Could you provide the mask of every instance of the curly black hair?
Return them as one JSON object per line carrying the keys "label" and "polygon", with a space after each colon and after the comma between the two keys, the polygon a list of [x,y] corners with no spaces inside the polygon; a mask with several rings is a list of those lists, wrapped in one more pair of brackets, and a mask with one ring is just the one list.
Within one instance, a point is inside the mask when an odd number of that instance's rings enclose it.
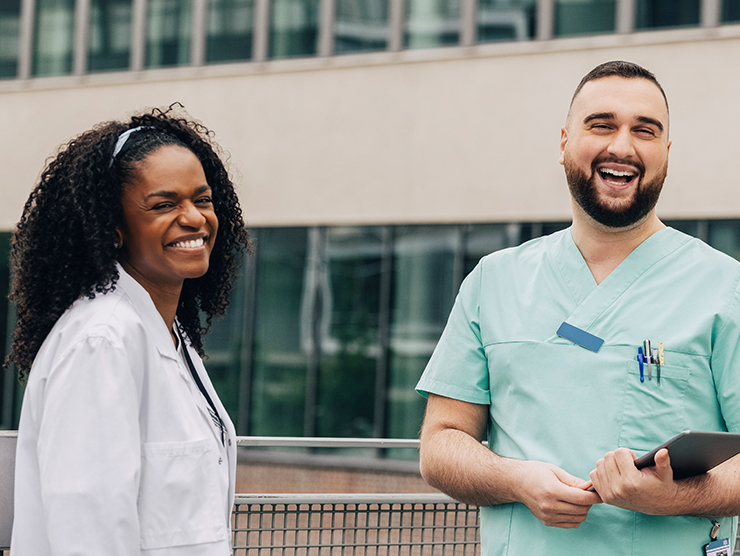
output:
{"label": "curly black hair", "polygon": [[[184,281],[177,312],[178,321],[195,349],[203,356],[202,336],[210,328],[213,317],[222,315],[228,304],[228,294],[236,279],[240,256],[249,250],[249,239],[236,193],[221,156],[221,150],[212,140],[213,133],[200,123],[188,118],[178,103],[170,107],[132,116],[127,122],[112,121],[101,123],[61,146],[57,154],[47,165],[24,207],[22,216],[13,235],[10,259],[13,276],[10,297],[17,305],[17,321],[12,347],[4,365],[16,364],[20,381],[26,382],[34,358],[54,324],[75,300],[113,290],[119,277],[117,269],[116,227],[122,216],[122,186],[136,176],[137,163],[162,146],[170,144],[184,146],[192,151],[201,163],[208,183],[212,190],[213,206],[219,225],[207,272],[201,277]],[[112,157],[120,133],[139,127],[147,130],[133,133],[119,153]]]}

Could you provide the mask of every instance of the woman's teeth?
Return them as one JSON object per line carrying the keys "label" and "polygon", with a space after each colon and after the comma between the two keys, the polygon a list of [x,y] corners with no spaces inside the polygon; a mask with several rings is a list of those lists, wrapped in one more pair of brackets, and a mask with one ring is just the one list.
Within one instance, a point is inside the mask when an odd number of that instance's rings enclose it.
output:
{"label": "woman's teeth", "polygon": [[196,248],[200,247],[204,245],[204,238],[198,238],[200,239],[173,243],[173,247],[180,248]]}

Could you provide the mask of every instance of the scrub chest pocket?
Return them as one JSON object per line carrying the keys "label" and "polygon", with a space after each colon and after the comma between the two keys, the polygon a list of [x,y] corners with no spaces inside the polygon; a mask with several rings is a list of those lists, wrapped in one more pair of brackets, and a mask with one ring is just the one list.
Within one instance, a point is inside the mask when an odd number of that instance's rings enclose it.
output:
{"label": "scrub chest pocket", "polygon": [[649,380],[647,368],[643,368],[643,380],[640,379],[640,367],[638,361],[630,361],[627,366],[624,402],[619,438],[619,446],[639,451],[650,451],[658,445],[689,428],[686,420],[685,401],[688,388],[690,372],[688,368],[665,365],[661,366],[659,383],[657,376],[657,370],[653,364],[652,380]]}
{"label": "scrub chest pocket", "polygon": [[142,465],[139,505],[141,545],[144,550],[223,541],[228,535],[224,522],[223,509],[219,502],[218,464],[213,439],[204,439],[194,441],[144,444],[142,448]]}

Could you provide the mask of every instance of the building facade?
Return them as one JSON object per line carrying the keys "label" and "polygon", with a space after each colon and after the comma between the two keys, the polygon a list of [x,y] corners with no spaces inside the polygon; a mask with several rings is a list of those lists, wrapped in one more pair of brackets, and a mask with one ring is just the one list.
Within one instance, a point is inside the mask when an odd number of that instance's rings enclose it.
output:
{"label": "building facade", "polygon": [[[99,121],[178,102],[216,133],[215,140],[227,151],[255,246],[225,318],[216,323],[206,345],[206,364],[240,434],[306,436],[415,437],[421,422],[424,401],[412,390],[443,328],[460,281],[482,255],[567,226],[570,218],[569,196],[558,158],[559,134],[575,84],[596,64],[613,59],[630,59],[654,71],[667,91],[671,113],[671,164],[659,211],[662,219],[740,258],[740,178],[732,165],[740,153],[740,125],[740,0],[6,0],[0,4],[0,160],[5,198],[0,207],[0,288],[7,291],[9,236],[45,160],[62,144]],[[22,391],[9,370],[0,383],[0,428],[15,427]],[[0,334],[8,347],[13,321],[12,307],[0,303]]]}

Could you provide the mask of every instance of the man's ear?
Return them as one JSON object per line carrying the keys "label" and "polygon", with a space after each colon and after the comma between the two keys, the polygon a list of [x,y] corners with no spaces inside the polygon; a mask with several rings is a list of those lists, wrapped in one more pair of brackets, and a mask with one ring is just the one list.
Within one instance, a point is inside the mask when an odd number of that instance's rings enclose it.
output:
{"label": "man's ear", "polygon": [[560,155],[559,162],[562,166],[564,163],[564,154],[568,138],[568,134],[566,126],[561,127],[560,150]]}

